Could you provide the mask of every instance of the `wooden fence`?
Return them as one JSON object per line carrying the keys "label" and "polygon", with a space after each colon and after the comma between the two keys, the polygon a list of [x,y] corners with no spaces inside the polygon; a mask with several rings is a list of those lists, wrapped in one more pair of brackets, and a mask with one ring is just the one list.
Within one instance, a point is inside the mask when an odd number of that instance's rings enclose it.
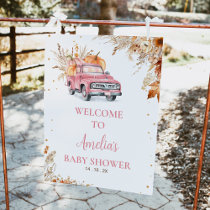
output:
{"label": "wooden fence", "polygon": [[11,28],[10,26],[10,32],[8,33],[0,33],[0,37],[9,37],[10,39],[10,50],[7,52],[0,52],[0,57],[5,56],[10,56],[10,70],[3,71],[2,74],[3,75],[7,74],[11,74],[10,84],[11,82],[11,84],[16,82],[17,74],[17,72],[23,71],[31,69],[42,66],[44,66],[44,64],[39,64],[31,65],[26,67],[22,67],[17,69],[17,63],[16,61],[17,55],[43,51],[45,50],[44,48],[34,49],[28,49],[20,51],[17,51],[16,48],[16,36],[22,36],[47,34],[51,34],[54,32],[47,32],[29,33],[16,33],[16,29],[13,25]]}

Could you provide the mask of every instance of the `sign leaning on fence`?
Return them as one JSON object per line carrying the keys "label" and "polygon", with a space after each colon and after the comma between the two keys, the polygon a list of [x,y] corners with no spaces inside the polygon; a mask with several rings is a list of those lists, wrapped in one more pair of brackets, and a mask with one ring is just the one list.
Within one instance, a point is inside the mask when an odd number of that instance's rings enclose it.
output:
{"label": "sign leaning on fence", "polygon": [[94,186],[151,195],[153,188],[155,149],[157,129],[158,107],[160,89],[163,38],[150,38],[135,36],[88,36],[66,35],[55,35],[48,39],[46,50],[45,95],[45,162],[46,168],[44,176],[46,181],[89,186]]}

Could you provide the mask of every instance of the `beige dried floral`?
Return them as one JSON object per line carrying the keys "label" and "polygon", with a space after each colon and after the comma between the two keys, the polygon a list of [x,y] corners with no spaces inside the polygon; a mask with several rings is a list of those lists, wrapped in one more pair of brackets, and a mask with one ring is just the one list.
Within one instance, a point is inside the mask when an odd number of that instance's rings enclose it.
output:
{"label": "beige dried floral", "polygon": [[45,161],[46,164],[50,164],[54,162],[55,154],[56,156],[56,151],[53,151],[49,153],[46,158]]}
{"label": "beige dried floral", "polygon": [[[134,37],[126,36],[104,36],[103,39],[107,39],[109,40],[105,43],[110,43],[114,46],[113,53],[111,54],[115,55],[118,51],[125,49],[127,53],[130,60],[133,60],[133,56],[136,55],[138,56],[136,63],[136,65],[138,68],[133,74],[139,73],[137,72],[141,70],[143,64],[147,62],[149,62],[149,68],[148,68],[146,76],[143,81],[142,89],[146,91],[147,87],[151,88],[148,93],[148,98],[151,98],[156,96],[156,94],[159,101],[159,89],[161,73],[162,58],[162,54],[163,38],[150,38],[148,41],[146,37],[142,37],[132,36]],[[156,85],[156,87],[153,86]]]}

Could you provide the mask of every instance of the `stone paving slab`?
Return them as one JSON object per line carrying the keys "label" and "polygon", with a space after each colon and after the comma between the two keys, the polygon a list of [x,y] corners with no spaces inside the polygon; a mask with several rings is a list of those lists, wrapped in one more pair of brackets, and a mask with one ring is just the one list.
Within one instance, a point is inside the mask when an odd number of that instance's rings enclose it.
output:
{"label": "stone paving slab", "polygon": [[[31,182],[27,180],[25,181],[9,180],[9,189],[12,193],[14,189],[25,185],[29,185],[30,183]],[[2,181],[0,184],[0,191],[4,192],[4,184]]]}
{"label": "stone paving slab", "polygon": [[88,200],[89,205],[95,210],[104,210],[111,209],[124,203],[128,201],[128,200],[119,196],[115,194],[103,194],[103,193],[95,197]]}
{"label": "stone paving slab", "polygon": [[109,194],[115,194],[119,192],[120,191],[109,189],[103,188],[99,188],[100,192],[105,193],[109,193],[107,194],[111,193]]}
{"label": "stone paving slab", "polygon": [[176,198],[172,200],[165,205],[158,209],[161,210],[176,210],[183,209],[182,205],[178,199]]}
{"label": "stone paving slab", "polygon": [[65,210],[91,210],[91,209],[86,202],[78,200],[68,199],[61,199],[49,204],[42,207],[43,210],[56,210],[60,209]]}
{"label": "stone paving slab", "polygon": [[[4,191],[0,191],[0,206],[2,206],[3,207],[5,204]],[[18,198],[14,195],[10,193],[9,194],[9,198],[11,202],[16,199]],[[4,209],[4,208],[0,208],[0,209]]]}
{"label": "stone paving slab", "polygon": [[139,209],[144,210],[148,210],[148,208],[143,207],[140,205],[136,203],[132,202],[127,202],[125,203],[120,205],[112,209],[115,210],[141,210]]}
{"label": "stone paving slab", "polygon": [[35,205],[42,206],[52,202],[60,198],[59,197],[59,196],[55,190],[54,187],[48,184],[33,182],[33,183],[28,184],[21,187],[19,187],[14,190],[13,189],[13,193],[19,197],[23,198],[26,201],[30,203]]}
{"label": "stone paving slab", "polygon": [[58,193],[60,197],[65,198],[75,199],[86,200],[90,198],[100,194],[99,190],[96,189],[98,188],[93,187],[89,187],[89,188],[81,186],[72,185],[70,188],[68,184],[64,184],[64,185],[55,186],[56,192]]}
{"label": "stone paving slab", "polygon": [[29,181],[33,181],[31,180],[39,178],[41,179],[43,178],[43,174],[44,172],[43,168],[35,166],[21,166],[19,167],[18,167],[8,171],[8,179],[11,181]]}
{"label": "stone paving slab", "polygon": [[[27,210],[36,208],[36,206],[27,202],[22,199],[21,199],[14,195],[11,195],[13,196],[11,200],[11,196],[10,197],[10,209],[21,210]],[[5,205],[5,201],[3,204],[0,204],[0,208],[1,210],[6,209]]]}
{"label": "stone paving slab", "polygon": [[[53,183],[43,183],[44,164],[43,159],[43,110],[43,91],[35,91],[33,92],[16,94],[4,98],[5,117],[6,144],[8,163],[8,170],[9,188],[11,199],[10,204],[11,210],[28,210],[37,209],[41,210],[45,209],[56,210],[74,209],[83,210],[133,210],[140,209],[144,210],[155,209],[184,209],[178,199],[178,194],[175,188],[171,182],[165,178],[160,168],[156,171],[155,180],[154,192],[153,196],[146,196],[133,193],[126,193],[102,188],[86,187]],[[1,168],[0,181],[0,190],[4,190],[3,179],[3,174]],[[5,209],[4,196],[0,201],[0,209]]]}
{"label": "stone paving slab", "polygon": [[145,207],[153,209],[157,209],[168,203],[170,201],[167,197],[160,194],[159,192],[155,187],[153,191],[153,196],[144,195],[140,195],[133,193],[121,192],[117,194],[123,197],[138,203],[143,207]]}

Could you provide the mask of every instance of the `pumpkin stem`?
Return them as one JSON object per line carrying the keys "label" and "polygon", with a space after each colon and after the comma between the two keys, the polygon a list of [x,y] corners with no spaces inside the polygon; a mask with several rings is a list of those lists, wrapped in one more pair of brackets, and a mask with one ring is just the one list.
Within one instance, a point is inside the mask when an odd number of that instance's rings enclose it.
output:
{"label": "pumpkin stem", "polygon": [[96,54],[95,59],[96,61],[97,59],[97,58],[100,53],[100,51]]}

